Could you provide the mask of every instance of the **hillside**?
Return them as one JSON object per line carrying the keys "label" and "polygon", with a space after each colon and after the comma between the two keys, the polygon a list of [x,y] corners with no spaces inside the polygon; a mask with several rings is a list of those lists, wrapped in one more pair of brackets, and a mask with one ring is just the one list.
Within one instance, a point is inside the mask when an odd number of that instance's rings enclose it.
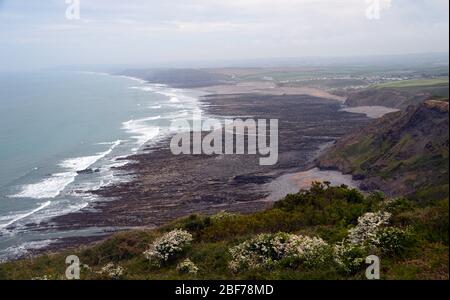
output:
{"label": "hillside", "polygon": [[449,97],[448,88],[449,88],[448,79],[425,79],[423,80],[409,80],[392,82],[375,85],[365,89],[349,92],[347,95],[346,105],[353,107],[358,106],[383,106],[405,110],[410,105],[417,105],[424,102],[425,100],[437,97]]}
{"label": "hillside", "polygon": [[369,190],[380,190],[392,196],[409,195],[423,201],[435,198],[441,199],[448,196],[449,131],[448,102],[442,101],[429,100],[417,106],[410,106],[406,111],[388,114],[367,127],[338,141],[327,153],[317,159],[317,163],[320,167],[328,169],[337,169],[347,173],[353,174],[355,178],[362,180],[362,187]]}
{"label": "hillside", "polygon": [[237,215],[223,212],[212,216],[193,215],[154,230],[138,230],[119,233],[105,241],[78,249],[0,264],[0,279],[65,279],[65,258],[69,255],[78,255],[81,265],[81,279],[365,279],[365,258],[369,255],[378,255],[382,262],[381,279],[448,279],[448,201],[438,201],[423,207],[405,199],[387,199],[377,193],[367,196],[344,186],[336,187],[315,183],[309,191],[303,190],[276,203],[273,208],[248,215]]}

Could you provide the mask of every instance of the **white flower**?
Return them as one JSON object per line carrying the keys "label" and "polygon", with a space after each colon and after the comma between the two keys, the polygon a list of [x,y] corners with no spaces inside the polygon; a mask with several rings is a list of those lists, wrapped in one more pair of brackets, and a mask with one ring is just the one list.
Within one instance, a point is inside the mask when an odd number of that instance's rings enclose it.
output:
{"label": "white flower", "polygon": [[295,257],[304,260],[308,264],[316,264],[325,262],[327,257],[325,251],[328,247],[328,245],[323,239],[316,237],[302,236],[298,236],[292,235],[285,247],[286,257]]}
{"label": "white flower", "polygon": [[124,268],[118,265],[116,265],[113,263],[109,263],[102,267],[102,268],[99,273],[107,276],[111,278],[116,279],[120,278],[123,274],[125,270]]}
{"label": "white flower", "polygon": [[360,267],[364,264],[365,258],[365,248],[362,246],[344,241],[337,244],[333,247],[334,259],[335,261],[340,267],[343,270],[347,273],[352,273],[358,271]]}
{"label": "white flower", "polygon": [[40,276],[34,277],[30,280],[42,280],[44,281],[51,280],[51,277],[47,275],[42,275],[44,276]]}
{"label": "white flower", "polygon": [[403,250],[408,244],[411,240],[411,233],[409,229],[404,229],[393,227],[385,228],[379,232],[375,241],[376,245],[385,253],[395,253]]}
{"label": "white flower", "polygon": [[172,231],[165,234],[159,238],[154,241],[150,246],[148,250],[143,253],[145,257],[153,263],[159,265],[163,262],[167,262],[171,258],[185,250],[191,243],[193,239],[191,234],[186,231],[177,229]]}
{"label": "white flower", "polygon": [[237,215],[235,214],[224,211],[220,211],[220,212],[216,214],[211,216],[210,218],[213,220],[231,219],[237,217]]}
{"label": "white flower", "polygon": [[367,213],[362,216],[358,218],[358,224],[353,228],[349,230],[349,241],[354,244],[362,244],[366,242],[374,243],[376,242],[377,234],[382,226],[386,225],[391,216],[391,213],[385,212],[380,211],[375,213]]}
{"label": "white flower", "polygon": [[234,247],[229,250],[232,258],[229,263],[229,267],[233,272],[237,272],[243,269],[253,269],[261,267],[266,267],[272,264],[278,263],[284,259],[298,259],[309,265],[319,263],[326,260],[326,251],[328,248],[328,244],[320,238],[315,237],[301,236],[285,233],[278,233],[276,234],[261,234]]}
{"label": "white flower", "polygon": [[197,266],[189,259],[185,259],[184,261],[179,264],[178,263],[177,269],[180,273],[187,274],[196,274],[198,271],[199,270]]}

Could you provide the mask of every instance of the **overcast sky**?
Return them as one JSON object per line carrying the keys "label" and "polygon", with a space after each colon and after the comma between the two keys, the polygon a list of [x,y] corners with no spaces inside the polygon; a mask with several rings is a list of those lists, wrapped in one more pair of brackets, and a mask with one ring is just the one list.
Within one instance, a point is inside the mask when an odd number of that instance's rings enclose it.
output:
{"label": "overcast sky", "polygon": [[163,0],[81,0],[80,20],[68,20],[66,16],[67,0],[0,0],[0,70],[11,69],[36,68],[64,65],[91,64],[119,64],[235,59],[262,58],[268,57],[343,56],[437,52],[448,52],[449,36],[449,0],[381,0],[380,19],[367,19],[366,10],[375,0]]}

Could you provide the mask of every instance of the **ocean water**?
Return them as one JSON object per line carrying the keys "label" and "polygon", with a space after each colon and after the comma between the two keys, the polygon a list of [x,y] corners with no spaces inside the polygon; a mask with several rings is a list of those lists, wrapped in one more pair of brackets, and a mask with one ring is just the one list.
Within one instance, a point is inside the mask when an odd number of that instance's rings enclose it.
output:
{"label": "ocean water", "polygon": [[[78,72],[36,72],[32,73],[0,73],[0,260],[10,259],[15,256],[25,254],[28,250],[44,247],[58,238],[96,234],[106,230],[97,228],[74,231],[57,231],[38,225],[54,217],[88,208],[97,198],[88,192],[126,178],[112,168],[127,163],[117,159],[141,151],[145,144],[155,142],[170,133],[171,121],[178,118],[192,118],[192,114],[201,110],[198,100],[199,92],[169,88],[163,85],[150,85],[138,79],[98,73]],[[92,172],[79,172],[87,170]]]}

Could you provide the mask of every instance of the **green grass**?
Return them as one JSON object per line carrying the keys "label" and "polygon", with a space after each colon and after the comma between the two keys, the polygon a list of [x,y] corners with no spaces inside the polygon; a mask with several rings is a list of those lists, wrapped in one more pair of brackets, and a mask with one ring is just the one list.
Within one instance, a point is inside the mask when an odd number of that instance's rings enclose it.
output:
{"label": "green grass", "polygon": [[390,82],[380,84],[372,86],[372,87],[377,88],[407,88],[428,87],[443,86],[447,85],[448,87],[449,82],[448,78],[440,78],[436,79],[429,79],[413,80],[409,80]]}

